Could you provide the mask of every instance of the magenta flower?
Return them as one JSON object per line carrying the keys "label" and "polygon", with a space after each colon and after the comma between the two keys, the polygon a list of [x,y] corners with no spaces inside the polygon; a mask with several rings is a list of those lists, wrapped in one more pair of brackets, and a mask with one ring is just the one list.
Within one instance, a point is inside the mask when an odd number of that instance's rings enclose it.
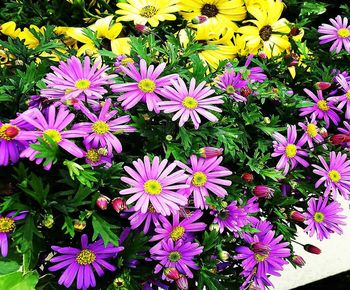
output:
{"label": "magenta flower", "polygon": [[328,239],[331,233],[335,232],[342,235],[342,231],[339,225],[346,225],[346,223],[341,220],[346,219],[346,216],[340,215],[338,214],[343,210],[338,202],[330,202],[328,205],[328,197],[323,198],[319,196],[319,199],[311,198],[308,202],[308,208],[306,214],[306,221],[307,227],[305,228],[305,232],[309,233],[310,237],[311,237],[316,233],[318,239],[321,241],[325,238]]}
{"label": "magenta flower", "polygon": [[[319,132],[319,128],[317,126],[316,116],[313,113],[311,116],[311,121],[309,121],[306,117],[306,121],[305,123],[299,122],[298,124],[304,131],[304,133],[300,139],[300,143],[303,144],[307,143],[311,151],[315,150],[314,149],[314,145],[313,143],[315,140],[315,143],[320,143],[324,142],[324,139]],[[326,145],[322,145],[324,149],[327,149]]]}
{"label": "magenta flower", "polygon": [[8,240],[10,236],[11,232],[12,233],[16,226],[15,221],[23,220],[26,216],[28,213],[27,211],[23,211],[18,214],[20,215],[15,216],[16,211],[11,211],[5,216],[0,215],[0,242],[1,256],[6,257],[8,253]]}
{"label": "magenta flower", "polygon": [[118,133],[129,132],[135,132],[136,130],[134,127],[124,124],[130,121],[130,116],[127,115],[110,120],[117,114],[116,110],[109,111],[111,105],[112,99],[107,99],[104,104],[100,112],[98,117],[94,114],[89,111],[85,106],[81,106],[81,110],[84,114],[91,122],[86,122],[75,124],[72,129],[81,130],[85,132],[85,134],[90,134],[84,138],[84,144],[89,144],[93,147],[107,147],[109,153],[112,153],[113,149],[118,153],[122,153],[122,148],[121,141],[114,135]]}
{"label": "magenta flower", "polygon": [[238,102],[245,102],[248,100],[243,96],[241,95],[240,90],[246,86],[248,82],[241,79],[241,75],[233,71],[235,70],[230,69],[226,69],[223,74],[218,76],[218,80],[215,80],[219,89],[223,90],[225,92],[234,100]]}
{"label": "magenta flower", "polygon": [[328,100],[333,101],[336,103],[339,103],[337,107],[337,108],[341,110],[346,105],[345,118],[349,120],[350,118],[350,82],[347,81],[343,75],[340,75],[336,77],[336,79],[340,86],[343,94],[339,96],[329,97]]}
{"label": "magenta flower", "polygon": [[215,157],[207,159],[202,158],[192,155],[190,158],[190,167],[178,161],[176,161],[179,167],[186,170],[190,175],[187,179],[188,188],[181,190],[185,195],[189,197],[193,193],[194,204],[196,208],[202,208],[200,209],[208,208],[208,205],[206,204],[205,197],[209,196],[209,192],[210,192],[222,198],[226,196],[228,192],[221,185],[230,186],[232,182],[228,180],[221,179],[221,177],[229,176],[233,173],[226,168],[220,165],[223,159],[222,157]]}
{"label": "magenta flower", "polygon": [[63,103],[74,98],[84,101],[86,97],[87,100],[101,99],[107,91],[103,86],[113,84],[112,78],[116,77],[116,75],[107,75],[106,72],[109,68],[108,66],[99,67],[101,63],[97,60],[90,68],[90,59],[87,55],[82,63],[79,58],[73,56],[65,62],[61,60],[58,67],[52,66],[53,73],[47,74],[44,80],[48,88],[41,90],[41,95],[50,99],[60,100]]}
{"label": "magenta flower", "polygon": [[[34,127],[37,130],[29,131],[20,131],[17,137],[18,140],[35,141],[39,136],[45,140],[44,134],[49,137],[62,148],[74,156],[80,158],[84,156],[84,153],[76,144],[69,140],[69,138],[77,138],[82,137],[87,134],[81,130],[64,130],[74,119],[75,115],[69,112],[65,107],[61,106],[56,114],[56,109],[54,105],[50,106],[46,117],[37,109],[31,109],[31,114],[25,113],[21,114],[21,118]],[[38,152],[29,146],[20,155],[21,158],[25,157],[32,161],[34,160]],[[52,167],[52,161],[44,166],[47,171]],[[43,160],[43,158],[36,158],[36,164],[40,164]]]}
{"label": "magenta flower", "polygon": [[209,87],[205,87],[206,82],[201,82],[196,88],[196,82],[194,78],[191,79],[188,90],[184,80],[178,77],[177,81],[173,80],[171,82],[174,87],[167,86],[162,91],[163,96],[169,100],[167,101],[159,102],[160,110],[164,111],[164,113],[171,113],[176,112],[172,119],[174,122],[180,118],[179,125],[181,128],[190,117],[196,130],[198,129],[201,122],[199,115],[203,116],[212,122],[217,122],[218,118],[207,110],[219,112],[222,110],[213,105],[215,105],[224,103],[221,96],[208,97],[216,92]]}
{"label": "magenta flower", "polygon": [[60,285],[64,285],[68,289],[73,283],[75,279],[77,282],[77,289],[86,289],[96,286],[95,271],[99,277],[104,276],[104,268],[110,271],[115,271],[116,267],[105,260],[108,259],[115,258],[119,252],[120,252],[125,248],[121,247],[116,247],[111,244],[104,246],[103,240],[100,239],[89,245],[87,235],[83,234],[81,237],[81,249],[70,247],[51,246],[52,250],[57,251],[60,255],[51,258],[50,263],[57,263],[47,269],[50,271],[57,271],[65,268],[65,270],[62,274],[58,282]]}
{"label": "magenta flower", "polygon": [[[350,124],[348,122],[344,121],[343,123],[345,127],[346,128],[338,128],[338,132],[339,131],[344,134],[348,134],[349,137],[350,135]],[[346,142],[345,144],[349,149],[350,147],[350,142]]]}
{"label": "magenta flower", "polygon": [[149,205],[146,213],[142,213],[140,210],[136,212],[134,207],[129,210],[130,211],[134,212],[129,218],[131,229],[135,229],[139,228],[140,225],[145,222],[143,230],[144,233],[147,234],[151,226],[156,226],[160,225],[160,223],[159,219],[162,215],[156,212],[155,208],[151,205]]}
{"label": "magenta flower", "polygon": [[199,268],[193,260],[195,256],[200,254],[203,250],[203,246],[201,246],[197,243],[185,242],[180,242],[182,241],[175,242],[171,239],[167,240],[163,240],[161,243],[161,248],[153,254],[152,253],[152,258],[161,262],[155,267],[155,273],[157,273],[164,268],[175,268],[181,273],[189,277],[189,278],[193,278],[193,274],[190,269],[198,270]]}
{"label": "magenta flower", "polygon": [[295,168],[299,164],[305,167],[309,167],[309,163],[302,158],[308,156],[307,152],[301,149],[301,147],[304,143],[301,142],[304,140],[299,140],[296,144],[297,138],[297,133],[295,125],[287,125],[287,138],[277,132],[273,133],[272,137],[277,141],[273,141],[274,153],[272,153],[273,158],[274,157],[282,156],[281,157],[276,167],[277,170],[284,168],[283,174],[288,174],[289,170]]}
{"label": "magenta flower", "polygon": [[109,168],[112,164],[112,158],[113,156],[106,148],[102,147],[94,147],[90,145],[92,144],[86,144],[86,151],[84,152],[85,162],[93,167],[99,166],[100,165],[104,165],[105,168]]}
{"label": "magenta flower", "polygon": [[304,116],[308,115],[315,114],[317,119],[319,119],[324,120],[326,124],[326,128],[328,128],[330,124],[330,119],[336,126],[340,122],[340,118],[339,117],[335,111],[340,111],[339,109],[334,106],[333,102],[329,102],[324,99],[322,90],[317,90],[317,97],[314,93],[307,89],[304,89],[304,92],[315,102],[313,106],[300,108],[300,112],[301,110],[300,116]]}
{"label": "magenta flower", "polygon": [[334,19],[329,19],[332,25],[326,24],[322,24],[318,29],[319,34],[325,34],[319,37],[320,44],[324,44],[326,43],[333,42],[332,46],[330,47],[330,51],[336,51],[336,53],[339,53],[343,47],[344,47],[347,52],[350,53],[350,25],[348,25],[348,20],[347,16],[342,19],[339,15]]}
{"label": "magenta flower", "polygon": [[190,187],[185,182],[188,176],[189,175],[184,174],[184,170],[179,170],[171,174],[172,171],[176,168],[176,164],[172,163],[167,166],[168,160],[164,159],[161,163],[159,157],[155,157],[151,163],[149,158],[145,156],[143,162],[140,158],[139,160],[132,162],[137,171],[127,166],[124,167],[125,171],[133,178],[123,177],[120,179],[131,186],[130,188],[119,191],[121,195],[126,195],[133,194],[127,201],[127,205],[137,201],[135,207],[135,211],[141,211],[141,213],[147,213],[150,202],[157,212],[163,215],[169,215],[179,210],[179,205],[183,206],[187,204],[187,198],[183,195],[178,193],[177,190]]}
{"label": "magenta flower", "polygon": [[118,93],[123,93],[123,95],[119,96],[117,100],[121,102],[124,109],[127,110],[133,107],[141,101],[147,104],[148,111],[154,111],[158,114],[160,112],[158,106],[160,100],[159,96],[162,96],[163,94],[161,89],[165,86],[170,84],[170,80],[174,79],[179,75],[173,74],[159,78],[160,74],[164,71],[166,64],[162,63],[155,68],[152,64],[147,69],[147,64],[145,60],[141,58],[140,63],[139,72],[134,63],[127,63],[127,68],[124,66],[120,66],[122,71],[136,82],[130,83],[115,84],[111,86],[113,92]]}
{"label": "magenta flower", "polygon": [[245,67],[247,68],[248,74],[247,80],[248,80],[251,82],[263,82],[267,77],[262,68],[258,66],[249,68],[248,67],[250,64],[254,55],[255,54],[250,54],[247,58],[246,62],[245,63]]}
{"label": "magenta flower", "polygon": [[317,188],[324,183],[327,189],[324,192],[324,196],[328,196],[331,190],[335,198],[339,192],[340,192],[345,199],[350,199],[350,160],[347,160],[347,155],[340,152],[337,155],[334,151],[330,153],[330,161],[329,166],[322,156],[318,156],[324,168],[314,164],[312,165],[315,169],[312,171],[316,174],[322,177],[315,183],[315,188]]}

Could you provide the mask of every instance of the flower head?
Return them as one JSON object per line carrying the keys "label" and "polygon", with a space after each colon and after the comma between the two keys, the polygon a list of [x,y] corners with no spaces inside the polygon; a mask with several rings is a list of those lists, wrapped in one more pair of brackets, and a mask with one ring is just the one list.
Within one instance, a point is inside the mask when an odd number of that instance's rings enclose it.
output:
{"label": "flower head", "polygon": [[[350,118],[350,81],[347,81],[343,75],[336,76],[336,80],[340,86],[342,93],[340,96],[329,97],[328,100],[337,103],[339,103],[337,107],[340,110],[344,108],[345,106],[346,110],[345,113],[345,117],[348,121]],[[350,41],[349,43],[349,48],[350,46]]]}
{"label": "flower head", "polygon": [[[324,142],[324,138],[322,136],[319,131],[319,127],[318,129],[317,124],[316,117],[313,113],[311,116],[311,120],[309,121],[306,117],[306,121],[305,123],[299,122],[298,124],[304,131],[304,133],[301,138],[300,141],[302,144],[307,143],[309,147],[312,151],[314,150],[314,146],[313,141],[315,141],[315,143],[320,143]],[[327,149],[326,145],[323,145],[324,148]]]}
{"label": "flower head", "polygon": [[58,282],[60,285],[64,285],[67,289],[72,285],[75,279],[77,280],[77,289],[86,289],[90,287],[95,287],[96,283],[94,270],[100,277],[104,275],[104,268],[110,271],[115,271],[117,268],[105,260],[108,259],[113,258],[125,248],[121,247],[116,247],[111,244],[104,246],[103,240],[100,239],[90,245],[88,242],[88,236],[84,233],[81,237],[81,249],[70,247],[66,247],[52,246],[51,249],[60,254],[51,258],[50,262],[56,264],[48,268],[51,271],[57,271],[65,268]]}
{"label": "flower head", "polygon": [[156,209],[151,205],[149,205],[147,209],[146,213],[142,213],[139,209],[137,212],[133,206],[129,211],[132,211],[133,213],[129,218],[131,229],[136,229],[140,227],[143,222],[145,222],[143,229],[143,233],[147,234],[151,226],[158,226],[160,225],[160,221],[159,219],[162,215],[156,211]]}
{"label": "flower head", "polygon": [[231,70],[226,69],[224,73],[223,74],[218,76],[218,79],[217,84],[219,88],[225,92],[234,100],[238,102],[245,102],[248,100],[243,96],[241,95],[240,90],[246,86],[247,82],[241,79],[241,75]]}

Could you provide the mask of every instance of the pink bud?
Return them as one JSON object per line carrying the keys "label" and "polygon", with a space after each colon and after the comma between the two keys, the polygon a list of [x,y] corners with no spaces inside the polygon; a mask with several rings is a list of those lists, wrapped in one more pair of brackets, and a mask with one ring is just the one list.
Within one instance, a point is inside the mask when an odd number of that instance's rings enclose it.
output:
{"label": "pink bud", "polygon": [[303,222],[305,221],[305,216],[301,213],[297,211],[292,211],[290,214],[290,219],[294,221]]}
{"label": "pink bud", "polygon": [[258,55],[261,59],[266,59],[267,57],[267,55],[263,52],[259,52]]}
{"label": "pink bud", "polygon": [[209,158],[216,157],[222,155],[223,149],[223,148],[208,147],[204,147],[200,149],[199,150],[198,152],[201,157],[205,158]]}
{"label": "pink bud", "polygon": [[182,275],[181,275],[179,279],[176,280],[176,284],[179,290],[188,290],[188,281],[186,276]]}
{"label": "pink bud", "polygon": [[254,195],[259,198],[271,198],[273,196],[274,190],[268,187],[269,186],[261,185],[257,185],[253,190]]}
{"label": "pink bud", "polygon": [[96,205],[102,210],[106,210],[108,205],[110,201],[111,200],[107,197],[103,195],[100,195],[96,201]]}
{"label": "pink bud", "polygon": [[342,145],[344,143],[350,142],[350,134],[336,134],[330,137],[330,141],[332,145]]}
{"label": "pink bud", "polygon": [[317,254],[317,255],[321,253],[321,249],[320,249],[317,247],[310,244],[306,244],[305,246],[304,244],[304,250],[308,252],[313,254]]}
{"label": "pink bud", "polygon": [[304,259],[300,256],[299,255],[295,255],[292,257],[292,261],[297,265],[301,267],[305,265],[306,263]]}
{"label": "pink bud", "polygon": [[149,34],[151,31],[151,29],[145,25],[140,24],[136,24],[135,27],[136,30],[143,34]]}
{"label": "pink bud", "polygon": [[121,198],[122,197],[116,197],[118,198],[114,198],[111,203],[112,203],[112,205],[114,209],[117,213],[119,213],[127,208],[127,206],[126,201]]}
{"label": "pink bud", "polygon": [[174,280],[178,280],[180,277],[180,275],[177,269],[172,267],[168,268],[167,267],[164,271],[165,276],[170,279]]}
{"label": "pink bud", "polygon": [[322,127],[319,132],[320,132],[320,135],[324,138],[328,137],[328,132],[326,128]]}
{"label": "pink bud", "polygon": [[251,244],[251,248],[253,252],[257,254],[264,255],[268,256],[270,251],[270,247],[269,246],[264,244],[260,242],[256,242],[256,243]]}
{"label": "pink bud", "polygon": [[207,21],[208,19],[208,17],[204,15],[199,15],[201,16],[197,16],[191,20],[192,24],[201,24]]}
{"label": "pink bud", "polygon": [[315,84],[315,88],[318,90],[324,90],[328,89],[331,85],[331,83],[327,82],[318,82]]}
{"label": "pink bud", "polygon": [[248,172],[244,172],[246,173],[243,173],[241,177],[244,182],[249,183],[254,181],[254,177],[252,173]]}
{"label": "pink bud", "polygon": [[19,132],[19,129],[17,127],[9,125],[11,126],[7,128],[4,132],[5,136],[11,138],[11,139],[17,136]]}

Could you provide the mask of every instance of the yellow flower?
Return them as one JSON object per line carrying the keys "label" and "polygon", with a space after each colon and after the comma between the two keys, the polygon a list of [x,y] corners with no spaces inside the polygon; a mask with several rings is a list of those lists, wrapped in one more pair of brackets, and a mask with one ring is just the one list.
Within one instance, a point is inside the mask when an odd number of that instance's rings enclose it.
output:
{"label": "yellow flower", "polygon": [[8,36],[12,38],[16,38],[21,33],[21,29],[17,28],[16,30],[16,23],[12,21],[10,21],[0,25],[0,33]]}
{"label": "yellow flower", "polygon": [[249,7],[248,12],[253,15],[256,19],[247,21],[252,23],[256,26],[244,26],[239,28],[237,32],[241,33],[246,43],[247,49],[252,53],[256,53],[261,50],[269,57],[277,55],[290,47],[290,44],[287,35],[280,35],[283,34],[288,34],[290,31],[287,20],[283,18],[279,19],[282,13],[284,5],[280,0],[275,1],[273,0],[267,0],[267,5],[264,10],[260,10],[260,8],[254,7]]}
{"label": "yellow flower", "polygon": [[[208,20],[198,26],[210,26],[210,30],[214,31],[218,31],[220,34],[224,29],[228,28],[236,30],[238,28],[233,21],[240,21],[245,19],[246,15],[246,9],[244,5],[243,0],[196,0],[192,1],[184,0],[180,0],[179,4],[180,12],[185,19],[190,22],[193,19],[198,16],[207,16]],[[194,25],[192,26],[199,27]]]}
{"label": "yellow flower", "polygon": [[267,0],[245,0],[245,4],[247,8],[248,11],[252,9],[260,9],[261,11],[265,11],[267,6],[268,5]]}
{"label": "yellow flower", "polygon": [[178,12],[178,8],[176,5],[179,0],[127,0],[128,3],[118,3],[117,7],[121,9],[116,11],[117,14],[123,15],[118,18],[117,21],[134,21],[134,24],[140,24],[144,25],[148,22],[151,26],[155,27],[159,25],[159,21],[172,20],[176,20],[176,16],[172,13]]}
{"label": "yellow flower", "polygon": [[[17,36],[22,40],[24,40],[24,44],[28,47],[32,49],[34,49],[39,45],[39,41],[32,33],[28,28],[24,28],[23,31]],[[29,26],[32,30],[33,29],[38,33],[39,33],[43,34],[45,30],[45,26],[40,28],[35,25],[31,25]]]}
{"label": "yellow flower", "polygon": [[[288,70],[292,77],[294,79],[296,75],[296,67],[303,67],[308,72],[310,72],[310,68],[308,68],[306,64],[302,61],[306,59],[306,58],[311,59],[313,58],[312,54],[307,47],[305,42],[296,41],[297,45],[298,43],[298,48],[297,52],[298,56],[298,64],[295,66],[288,66]],[[294,52],[290,52],[291,54]]]}

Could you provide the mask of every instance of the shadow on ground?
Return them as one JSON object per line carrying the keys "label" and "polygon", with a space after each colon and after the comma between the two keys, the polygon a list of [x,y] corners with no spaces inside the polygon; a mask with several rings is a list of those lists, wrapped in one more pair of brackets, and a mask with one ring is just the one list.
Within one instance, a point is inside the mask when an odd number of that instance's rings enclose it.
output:
{"label": "shadow on ground", "polygon": [[349,290],[350,288],[350,271],[346,272],[344,272],[327,278],[322,280],[299,287],[292,289],[295,290],[331,290],[329,289],[336,290]]}

